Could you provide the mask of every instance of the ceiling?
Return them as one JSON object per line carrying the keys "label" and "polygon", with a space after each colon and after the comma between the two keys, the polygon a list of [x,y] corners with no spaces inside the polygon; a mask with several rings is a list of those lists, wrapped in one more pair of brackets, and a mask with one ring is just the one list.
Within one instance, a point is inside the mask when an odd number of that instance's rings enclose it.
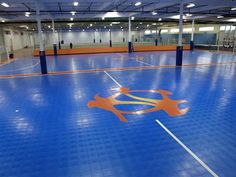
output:
{"label": "ceiling", "polygon": [[[171,23],[177,23],[178,21],[179,8],[180,0],[73,0],[75,1],[69,0],[3,0],[3,1],[9,5],[9,7],[0,6],[0,20],[3,20],[4,25],[15,23],[26,23],[28,24],[36,22],[36,7],[39,6],[42,21],[48,26],[47,22],[50,22],[53,18],[57,26],[61,26],[61,24],[76,23],[80,23],[79,28],[85,28],[92,22],[95,27],[97,22],[102,27],[109,26],[111,22],[118,21],[120,22],[119,27],[123,26],[127,28],[127,20],[129,16],[134,17],[133,23],[139,24],[140,28],[144,27],[152,22],[157,22],[160,26],[162,21],[164,23],[168,22],[171,26]],[[184,14],[192,14],[189,16],[185,16],[186,21],[189,21],[194,18],[197,23],[226,23],[228,20],[236,18],[236,10],[231,9],[236,6],[236,0],[183,0],[184,4]],[[195,4],[195,7],[188,8],[186,7],[191,3]],[[74,1],[79,2],[78,6],[74,6]],[[135,6],[136,2],[141,2],[141,5]],[[25,15],[26,11],[31,14],[27,17]],[[225,18],[217,18],[219,15]],[[72,15],[72,10],[76,14]],[[111,18],[114,14],[116,17]],[[35,24],[31,26],[34,28]]]}

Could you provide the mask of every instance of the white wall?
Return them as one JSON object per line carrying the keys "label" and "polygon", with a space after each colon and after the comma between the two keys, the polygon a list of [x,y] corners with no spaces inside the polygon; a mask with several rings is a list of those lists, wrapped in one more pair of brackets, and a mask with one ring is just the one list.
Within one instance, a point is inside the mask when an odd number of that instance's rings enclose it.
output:
{"label": "white wall", "polygon": [[[8,51],[12,50],[11,49],[11,42],[13,45],[13,50],[17,50],[22,49],[26,46],[31,47],[33,46],[33,44],[30,39],[30,35],[31,36],[33,35],[26,31],[24,31],[7,29],[3,29],[4,33],[4,37],[5,45]],[[11,34],[6,34],[6,32],[12,32],[12,36],[11,38]]]}

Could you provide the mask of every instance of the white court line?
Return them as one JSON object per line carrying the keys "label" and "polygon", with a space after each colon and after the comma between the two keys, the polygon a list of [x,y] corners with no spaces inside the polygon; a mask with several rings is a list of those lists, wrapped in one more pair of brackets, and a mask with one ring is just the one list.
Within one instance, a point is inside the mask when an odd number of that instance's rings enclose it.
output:
{"label": "white court line", "polygon": [[109,78],[113,80],[121,89],[122,86],[118,83],[119,82],[115,80],[110,74],[105,71],[104,72],[108,77],[109,75]]}
{"label": "white court line", "polygon": [[158,120],[155,121],[171,136],[179,145],[180,145],[196,160],[209,172],[212,176],[217,177],[218,177],[218,175],[210,169],[210,167],[206,164],[195,154],[185,145],[169,130]]}
{"label": "white court line", "polygon": [[155,66],[148,63],[142,61],[136,60],[136,61],[150,66]]}
{"label": "white court line", "polygon": [[8,72],[19,71],[20,69],[20,71],[24,70],[35,67],[36,66],[41,63],[40,62],[39,60],[38,62],[33,65],[28,66],[26,67],[13,70],[6,70],[0,71],[0,73],[4,72]]}

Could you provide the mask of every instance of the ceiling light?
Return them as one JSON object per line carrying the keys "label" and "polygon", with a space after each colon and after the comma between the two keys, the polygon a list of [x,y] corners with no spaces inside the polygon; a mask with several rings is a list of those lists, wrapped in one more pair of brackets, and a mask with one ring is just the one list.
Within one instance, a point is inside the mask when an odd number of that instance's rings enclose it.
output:
{"label": "ceiling light", "polygon": [[112,22],[112,24],[120,24],[120,22]]}
{"label": "ceiling light", "polygon": [[10,7],[7,3],[3,2],[0,4],[5,7]]}
{"label": "ceiling light", "polygon": [[48,24],[48,28],[51,28],[50,24],[49,26]]}
{"label": "ceiling light", "polygon": [[158,21],[162,21],[162,18],[159,18]]}
{"label": "ceiling light", "polygon": [[187,17],[191,17],[193,15],[188,13],[186,15]]}
{"label": "ceiling light", "polygon": [[94,24],[90,24],[91,28],[93,25]]}
{"label": "ceiling light", "polygon": [[153,11],[152,14],[153,15],[157,15],[157,12]]}
{"label": "ceiling light", "polygon": [[75,20],[71,17],[70,20],[71,21]]}
{"label": "ceiling light", "polygon": [[102,20],[105,20],[105,17],[103,15]]}
{"label": "ceiling light", "polygon": [[136,18],[133,16],[132,15],[131,20],[134,20]]}
{"label": "ceiling light", "polygon": [[75,11],[71,11],[71,13],[73,16],[77,13]]}
{"label": "ceiling light", "polygon": [[143,3],[140,2],[137,2],[136,1],[135,6],[139,6]]}
{"label": "ceiling light", "polygon": [[193,3],[188,4],[186,7],[189,8],[195,7],[195,4]]}
{"label": "ceiling light", "polygon": [[231,8],[232,11],[235,11],[236,9],[236,7]]}
{"label": "ceiling light", "polygon": [[29,17],[31,13],[29,12],[25,12],[25,16],[28,17]]}
{"label": "ceiling light", "polygon": [[80,4],[78,2],[74,2],[73,4],[74,6],[78,6]]}
{"label": "ceiling light", "polygon": [[219,19],[224,18],[224,16],[218,15],[217,18]]}
{"label": "ceiling light", "polygon": [[[171,16],[168,18],[175,19],[179,19],[180,17],[180,15],[173,15],[175,16]],[[183,15],[183,19],[186,19],[186,16]]]}
{"label": "ceiling light", "polygon": [[116,12],[107,12],[104,16],[104,18],[113,18],[120,17],[119,13],[115,11]]}
{"label": "ceiling light", "polygon": [[139,25],[140,23],[140,25],[144,23],[140,22]]}
{"label": "ceiling light", "polygon": [[0,21],[3,23],[6,21],[4,20]]}
{"label": "ceiling light", "polygon": [[227,21],[232,22],[236,22],[236,18],[231,19],[227,20]]}

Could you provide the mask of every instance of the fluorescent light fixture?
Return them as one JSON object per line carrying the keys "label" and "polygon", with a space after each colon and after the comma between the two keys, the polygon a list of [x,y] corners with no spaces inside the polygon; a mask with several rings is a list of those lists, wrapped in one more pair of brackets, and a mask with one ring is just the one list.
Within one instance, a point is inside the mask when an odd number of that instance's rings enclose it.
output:
{"label": "fluorescent light fixture", "polygon": [[120,17],[119,13],[117,12],[107,12],[104,16],[104,18],[113,18]]}
{"label": "fluorescent light fixture", "polygon": [[[168,18],[175,19],[179,19],[180,17],[180,15],[173,15],[175,16],[171,16]],[[186,19],[186,16],[183,15],[183,19]]]}
{"label": "fluorescent light fixture", "polygon": [[73,16],[77,13],[75,11],[71,11],[71,13]]}
{"label": "fluorescent light fixture", "polygon": [[162,32],[160,33],[168,33],[168,29],[164,29],[160,31]]}
{"label": "fluorescent light fixture", "polygon": [[152,14],[153,15],[157,15],[157,12],[153,11]]}
{"label": "fluorescent light fixture", "polygon": [[230,22],[236,22],[236,18],[234,18],[232,19],[227,20]]}
{"label": "fluorescent light fixture", "polygon": [[140,2],[137,2],[136,1],[135,6],[139,6],[143,3]]}
{"label": "fluorescent light fixture", "polygon": [[159,18],[158,21],[162,21],[162,18]]}
{"label": "fluorescent light fixture", "polygon": [[186,15],[187,17],[191,17],[193,15],[188,13]]}
{"label": "fluorescent light fixture", "polygon": [[217,18],[219,19],[224,18],[224,16],[218,15]]}
{"label": "fluorescent light fixture", "polygon": [[231,8],[232,11],[235,11],[236,9],[236,7]]}
{"label": "fluorescent light fixture", "polygon": [[5,7],[10,7],[7,3],[3,2],[0,4]]}
{"label": "fluorescent light fixture", "polygon": [[78,6],[80,4],[78,2],[74,2],[73,4],[74,6]]}
{"label": "fluorescent light fixture", "polygon": [[173,33],[179,33],[179,29],[175,28],[176,29],[170,29],[170,32]]}
{"label": "fluorescent light fixture", "polygon": [[132,15],[131,20],[134,20],[136,18],[133,16]]}
{"label": "fluorescent light fixture", "polygon": [[70,20],[71,21],[75,20],[71,17]]}
{"label": "fluorescent light fixture", "polygon": [[205,32],[206,31],[214,31],[214,27],[201,27],[200,26],[199,31]]}
{"label": "fluorescent light fixture", "polygon": [[29,17],[31,13],[29,12],[25,12],[25,16],[28,17]]}
{"label": "fluorescent light fixture", "polygon": [[195,4],[193,3],[188,4],[186,7],[189,8],[195,7]]}
{"label": "fluorescent light fixture", "polygon": [[120,24],[120,22],[112,22],[112,24]]}
{"label": "fluorescent light fixture", "polygon": [[183,28],[183,32],[192,32],[192,28]]}
{"label": "fluorescent light fixture", "polygon": [[144,34],[151,34],[151,31],[149,30],[145,30]]}

